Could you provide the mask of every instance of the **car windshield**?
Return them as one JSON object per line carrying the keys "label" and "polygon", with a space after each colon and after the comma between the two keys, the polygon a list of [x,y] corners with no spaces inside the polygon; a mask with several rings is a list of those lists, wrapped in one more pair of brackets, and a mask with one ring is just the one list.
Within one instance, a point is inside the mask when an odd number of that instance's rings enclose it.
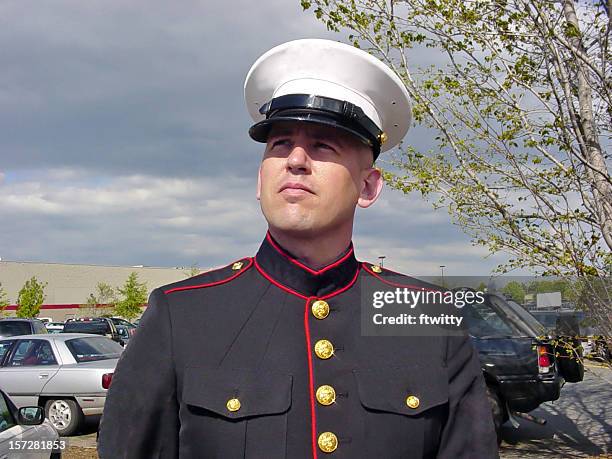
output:
{"label": "car windshield", "polygon": [[551,313],[534,311],[533,313],[534,317],[545,327],[553,331],[556,327],[557,313]]}
{"label": "car windshield", "polygon": [[110,319],[117,325],[121,325],[129,327],[134,327],[134,324],[126,320],[118,318],[114,318],[114,317]]}
{"label": "car windshield", "polygon": [[507,301],[508,307],[509,305],[524,322],[534,331],[537,336],[541,336],[546,335],[546,328],[528,311],[523,307],[519,304],[513,301]]}
{"label": "car windshield", "polygon": [[122,346],[112,340],[102,337],[85,337],[67,340],[66,345],[78,363],[85,362],[118,358],[123,350]]}
{"label": "car windshield", "polygon": [[0,321],[0,336],[9,336],[26,335],[31,333],[30,323],[26,321]]}
{"label": "car windshield", "polygon": [[63,330],[64,333],[71,333],[76,332],[81,333],[104,334],[108,333],[108,324],[104,321],[72,321],[66,323]]}
{"label": "car windshield", "polygon": [[475,337],[480,338],[498,338],[521,337],[528,336],[522,327],[517,326],[515,321],[510,318],[507,311],[495,302],[491,301],[491,295],[484,295],[485,300],[482,304],[475,303],[466,305],[463,309],[463,312],[470,334]]}

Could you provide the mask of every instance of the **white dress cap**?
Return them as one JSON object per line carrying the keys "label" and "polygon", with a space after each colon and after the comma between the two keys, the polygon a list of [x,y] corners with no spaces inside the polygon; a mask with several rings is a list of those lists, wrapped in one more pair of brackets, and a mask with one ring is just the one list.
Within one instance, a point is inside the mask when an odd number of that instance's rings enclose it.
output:
{"label": "white dress cap", "polygon": [[[263,106],[284,96],[295,95],[317,96],[351,104],[359,108],[369,121],[365,123],[359,123],[355,131],[355,117],[342,123],[342,115],[334,115],[335,125],[358,135],[370,138],[373,131],[378,131],[379,146],[381,151],[386,151],[397,145],[404,137],[411,123],[411,109],[408,92],[400,78],[386,65],[363,50],[335,41],[319,39],[303,39],[285,43],[268,51],[254,63],[247,75],[244,88],[246,105],[255,124],[250,131],[252,137],[259,141],[265,141],[259,130],[256,136],[254,128],[274,122],[276,113],[259,113]],[[277,119],[289,119],[280,110]],[[317,122],[317,118],[308,117],[308,121]],[[313,110],[325,115],[325,110]],[[362,133],[361,124],[367,127]]]}

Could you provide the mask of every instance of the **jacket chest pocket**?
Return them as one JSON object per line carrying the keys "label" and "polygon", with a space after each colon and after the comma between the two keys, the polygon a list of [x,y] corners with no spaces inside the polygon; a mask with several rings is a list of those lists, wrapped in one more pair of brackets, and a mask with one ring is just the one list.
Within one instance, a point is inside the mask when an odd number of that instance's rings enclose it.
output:
{"label": "jacket chest pocket", "polygon": [[448,382],[446,369],[442,367],[431,367],[425,368],[411,367],[409,368],[390,368],[353,370],[361,406],[364,411],[363,436],[363,446],[370,454],[375,455],[376,451],[390,451],[389,458],[404,458],[435,457],[441,434],[448,412]]}
{"label": "jacket chest pocket", "polygon": [[287,412],[291,406],[292,376],[266,371],[196,367],[186,367],[184,376],[181,412],[181,457],[234,458],[257,458],[284,457],[286,448]]}

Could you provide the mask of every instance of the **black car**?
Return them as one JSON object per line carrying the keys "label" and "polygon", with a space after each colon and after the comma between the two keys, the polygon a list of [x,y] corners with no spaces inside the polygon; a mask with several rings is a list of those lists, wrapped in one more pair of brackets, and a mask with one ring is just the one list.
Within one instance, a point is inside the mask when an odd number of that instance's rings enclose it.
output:
{"label": "black car", "polygon": [[62,333],[82,333],[95,334],[105,336],[120,344],[122,343],[122,339],[113,321],[108,318],[80,318],[78,319],[72,319],[66,322],[62,331]]}
{"label": "black car", "polygon": [[[563,382],[577,382],[582,380],[583,368],[581,359],[563,355],[566,349],[560,349],[558,341],[527,311],[517,304],[509,301],[495,294],[485,294],[483,303],[467,305],[464,309],[464,316],[474,343],[478,351],[493,411],[495,426],[499,436],[501,425],[509,419],[509,412],[528,413],[544,402],[558,400]],[[579,353],[579,349],[573,349],[572,352]]]}
{"label": "black car", "polygon": [[5,318],[0,320],[0,338],[22,335],[46,333],[48,332],[43,322],[35,318]]}
{"label": "black car", "polygon": [[610,360],[610,351],[607,344],[607,340],[597,326],[596,322],[586,316],[584,311],[578,310],[536,310],[530,312],[552,335],[561,337],[574,345],[580,344],[583,348],[585,356],[602,361],[606,361]]}

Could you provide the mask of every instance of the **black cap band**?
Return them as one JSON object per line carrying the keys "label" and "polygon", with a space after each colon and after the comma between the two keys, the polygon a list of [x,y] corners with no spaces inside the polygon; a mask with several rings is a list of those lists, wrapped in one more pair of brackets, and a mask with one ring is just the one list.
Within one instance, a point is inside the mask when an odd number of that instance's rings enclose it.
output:
{"label": "black cap band", "polygon": [[249,133],[254,140],[265,143],[273,121],[306,121],[329,125],[340,128],[357,136],[371,147],[376,159],[380,152],[381,138],[383,133],[373,121],[365,114],[361,108],[352,103],[321,96],[302,94],[288,94],[271,100],[260,108],[260,113],[266,115],[266,120],[255,124],[250,128]]}

